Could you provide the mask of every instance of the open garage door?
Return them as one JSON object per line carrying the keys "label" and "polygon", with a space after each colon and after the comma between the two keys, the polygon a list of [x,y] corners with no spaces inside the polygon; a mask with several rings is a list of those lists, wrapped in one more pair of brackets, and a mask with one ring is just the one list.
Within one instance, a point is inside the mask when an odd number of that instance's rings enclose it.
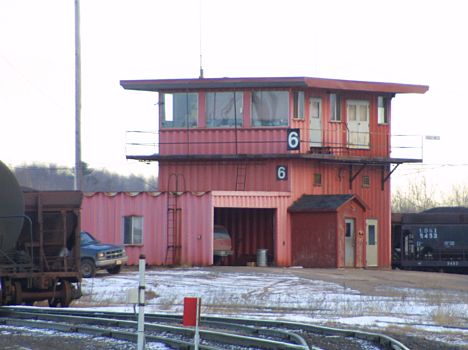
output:
{"label": "open garage door", "polygon": [[275,215],[276,209],[240,208],[214,208],[214,224],[225,226],[231,236],[233,255],[221,258],[220,264],[225,265],[231,265],[244,266],[251,262],[256,262],[257,249],[267,249],[267,262],[270,266],[275,260],[274,251],[274,239]]}

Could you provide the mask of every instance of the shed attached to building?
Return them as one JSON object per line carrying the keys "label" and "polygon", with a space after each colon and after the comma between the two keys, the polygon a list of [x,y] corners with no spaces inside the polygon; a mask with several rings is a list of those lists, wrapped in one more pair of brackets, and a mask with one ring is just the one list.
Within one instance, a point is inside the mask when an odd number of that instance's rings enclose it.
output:
{"label": "shed attached to building", "polygon": [[291,215],[291,226],[292,264],[307,267],[365,267],[365,236],[364,238],[366,205],[357,195],[347,194],[338,195],[303,195],[288,208]]}

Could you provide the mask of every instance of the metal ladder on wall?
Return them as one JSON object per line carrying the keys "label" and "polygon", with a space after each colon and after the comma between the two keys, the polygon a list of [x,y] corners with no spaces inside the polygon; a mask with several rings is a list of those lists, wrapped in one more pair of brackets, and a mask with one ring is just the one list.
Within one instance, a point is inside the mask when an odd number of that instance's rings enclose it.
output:
{"label": "metal ladder on wall", "polygon": [[242,163],[237,164],[236,177],[236,191],[245,191],[245,187],[247,171],[247,166],[246,162],[242,162]]}
{"label": "metal ladder on wall", "polygon": [[[179,185],[179,176],[182,179],[185,187],[185,180],[181,174],[171,174],[168,181],[167,206],[166,239],[167,245],[166,250],[165,265],[180,265],[181,259],[181,226],[182,210],[178,205],[178,197],[184,192],[180,192]],[[171,190],[171,180],[174,180],[174,188]]]}

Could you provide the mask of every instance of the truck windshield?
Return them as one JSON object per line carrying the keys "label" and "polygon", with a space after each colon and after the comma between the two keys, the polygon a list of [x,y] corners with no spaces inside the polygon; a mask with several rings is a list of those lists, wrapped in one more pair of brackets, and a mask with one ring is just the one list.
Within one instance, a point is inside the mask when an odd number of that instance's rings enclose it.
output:
{"label": "truck windshield", "polygon": [[86,232],[81,232],[80,237],[80,241],[81,245],[83,245],[98,242],[90,233]]}

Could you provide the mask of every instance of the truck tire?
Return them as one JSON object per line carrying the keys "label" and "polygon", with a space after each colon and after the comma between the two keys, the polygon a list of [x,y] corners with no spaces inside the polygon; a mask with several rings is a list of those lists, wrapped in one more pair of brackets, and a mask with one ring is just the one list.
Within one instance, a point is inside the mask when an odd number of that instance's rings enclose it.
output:
{"label": "truck tire", "polygon": [[121,269],[121,265],[117,265],[111,268],[108,268],[107,270],[109,274],[116,274],[120,273]]}
{"label": "truck tire", "polygon": [[89,259],[82,259],[81,262],[81,269],[82,277],[85,278],[89,278],[94,277],[96,270],[95,265],[93,260]]}

